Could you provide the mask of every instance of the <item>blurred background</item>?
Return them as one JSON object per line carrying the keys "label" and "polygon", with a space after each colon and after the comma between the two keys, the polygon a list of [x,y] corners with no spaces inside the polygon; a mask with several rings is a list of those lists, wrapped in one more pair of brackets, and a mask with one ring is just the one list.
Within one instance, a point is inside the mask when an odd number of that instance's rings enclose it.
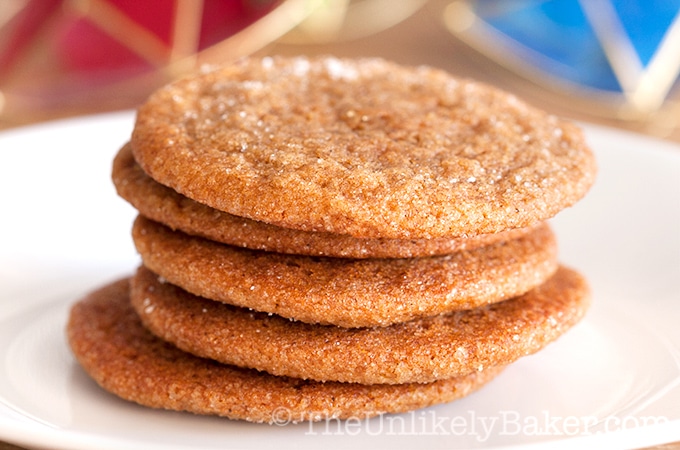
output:
{"label": "blurred background", "polygon": [[510,91],[541,108],[569,118],[620,127],[680,142],[680,0],[226,0],[1,0],[0,5],[0,128],[9,128],[63,117],[134,108],[155,88],[206,63],[222,63],[250,54],[380,56],[405,64],[426,64],[439,67],[459,76],[474,78]]}
{"label": "blurred background", "polygon": [[[572,119],[607,125],[680,142],[680,0],[220,0],[0,0],[0,130],[67,117],[136,108],[153,89],[206,63],[222,63],[250,54],[316,55],[329,53],[340,57],[379,56],[404,64],[436,66],[462,77],[469,77],[500,87],[549,112]],[[0,442],[0,450],[17,448]],[[678,448],[672,444],[658,448]]]}

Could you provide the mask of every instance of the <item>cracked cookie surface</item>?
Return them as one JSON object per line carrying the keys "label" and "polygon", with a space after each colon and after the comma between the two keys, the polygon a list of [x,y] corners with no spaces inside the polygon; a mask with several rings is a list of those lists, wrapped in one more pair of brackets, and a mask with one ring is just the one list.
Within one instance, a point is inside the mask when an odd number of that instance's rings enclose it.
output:
{"label": "cracked cookie surface", "polygon": [[171,282],[196,295],[239,306],[276,314],[299,321],[348,327],[379,326],[450,311],[471,308],[522,294],[547,280],[558,267],[556,238],[548,225],[544,224],[520,238],[488,246],[441,256],[395,259],[347,259],[288,255],[237,248],[173,230],[139,215],[133,226],[132,237],[145,266]]}
{"label": "cracked cookie surface", "polygon": [[129,279],[124,279],[102,287],[76,303],[72,307],[67,328],[69,343],[76,358],[85,371],[104,389],[126,400],[150,407],[259,422],[282,424],[301,421],[317,421],[327,419],[363,419],[387,412],[403,412],[457,399],[473,392],[501,372],[502,367],[493,367],[464,376],[425,384],[379,385],[364,385],[353,383],[316,382],[286,377],[273,376],[266,373],[221,364],[186,353],[152,335],[141,323],[129,300]]}
{"label": "cracked cookie surface", "polygon": [[140,107],[130,143],[137,162],[153,179],[198,202],[231,214],[287,228],[374,238],[424,239],[484,234],[534,225],[581,199],[594,181],[595,161],[578,127],[527,105],[512,95],[473,81],[461,80],[435,68],[402,66],[380,59],[292,58],[270,57],[246,59],[226,66],[214,68],[159,89]]}

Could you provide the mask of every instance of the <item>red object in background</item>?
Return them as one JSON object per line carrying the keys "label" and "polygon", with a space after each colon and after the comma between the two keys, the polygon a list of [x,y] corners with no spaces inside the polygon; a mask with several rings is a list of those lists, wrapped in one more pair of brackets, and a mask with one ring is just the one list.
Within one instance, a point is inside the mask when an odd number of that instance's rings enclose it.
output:
{"label": "red object in background", "polygon": [[18,124],[77,114],[135,107],[155,88],[195,68],[198,63],[227,61],[257,50],[289,30],[305,17],[309,4],[303,0],[18,0],[12,1],[0,0],[0,124]]}
{"label": "red object in background", "polygon": [[[153,63],[146,60],[101,27],[86,17],[76,17],[69,23],[64,23],[57,39],[56,50],[67,68],[80,72],[116,71],[124,68],[129,69],[151,68]],[[196,51],[199,51],[231,36],[260,18],[272,9],[279,1],[219,0],[203,0],[200,29]],[[153,35],[169,49],[173,44],[172,39],[176,13],[175,8],[176,3],[165,0],[107,0],[113,6],[130,20]],[[193,0],[194,6],[201,3]]]}
{"label": "red object in background", "polygon": [[86,102],[92,105],[121,104],[120,95],[128,97],[127,103],[133,102],[155,85],[181,74],[173,64],[228,39],[270,13],[286,2],[280,0],[25,0],[21,2],[0,4],[0,114],[30,113],[75,107]]}
{"label": "red object in background", "polygon": [[[90,72],[113,71],[123,69],[144,68],[149,69],[153,66],[118,40],[107,33],[86,17],[75,17],[62,25],[55,39],[56,51],[65,68],[79,72]],[[169,47],[171,43],[171,31],[174,13],[171,2],[160,0],[146,0],[142,1],[128,0],[109,0],[110,3],[123,13],[131,20],[156,36]]]}
{"label": "red object in background", "polygon": [[55,12],[57,12],[62,0],[51,0],[37,1],[33,0],[26,3],[28,4],[8,20],[4,28],[4,32],[0,33],[0,79],[5,78],[10,70],[33,40],[33,37],[40,33],[41,28]]}

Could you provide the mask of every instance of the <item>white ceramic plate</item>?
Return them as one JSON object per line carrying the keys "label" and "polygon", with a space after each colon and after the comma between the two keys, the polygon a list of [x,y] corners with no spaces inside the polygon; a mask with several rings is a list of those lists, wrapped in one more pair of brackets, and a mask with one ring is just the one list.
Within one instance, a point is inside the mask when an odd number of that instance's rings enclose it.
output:
{"label": "white ceramic plate", "polygon": [[601,448],[638,447],[680,439],[680,237],[680,146],[588,125],[588,137],[597,154],[601,168],[598,182],[586,199],[554,220],[561,246],[562,261],[581,270],[591,280],[595,303],[586,319],[564,337],[540,353],[520,360],[484,389],[460,401],[407,414],[370,420],[277,426],[258,425],[147,409],[118,399],[100,390],[76,365],[66,345],[63,332],[69,306],[87,292],[108,281],[131,273],[139,262],[128,234],[135,211],[116,196],[109,178],[111,159],[132,130],[133,114],[125,113],[58,122],[0,133],[0,191],[2,195],[0,241],[0,440],[33,447],[56,448],[192,448],[196,449],[255,448],[410,448],[505,448],[530,444],[567,448],[579,441]]}

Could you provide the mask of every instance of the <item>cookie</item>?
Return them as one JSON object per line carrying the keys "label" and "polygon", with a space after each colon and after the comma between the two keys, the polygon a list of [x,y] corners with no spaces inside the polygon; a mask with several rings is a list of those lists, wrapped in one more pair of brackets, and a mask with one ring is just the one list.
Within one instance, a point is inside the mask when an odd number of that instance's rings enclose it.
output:
{"label": "cookie", "polygon": [[222,416],[256,422],[286,423],[290,421],[321,420],[328,418],[361,419],[388,412],[403,412],[457,399],[474,391],[499,373],[501,368],[493,367],[461,377],[427,384],[385,385],[363,385],[352,383],[323,383],[270,375],[263,372],[243,369],[192,356],[155,337],[143,327],[129,302],[129,285],[127,278],[103,287],[72,306],[67,329],[69,343],[78,362],[91,377],[106,390],[124,399],[150,407]]}
{"label": "cookie", "polygon": [[519,358],[536,352],[559,337],[583,317],[589,302],[588,288],[583,278],[576,272],[563,267],[546,283],[519,297],[484,307],[414,320],[390,326],[352,329],[292,322],[279,316],[251,311],[197,297],[169,283],[159,281],[157,276],[142,266],[132,280],[131,301],[146,327],[155,334],[188,352],[222,362],[264,371],[276,375],[321,381],[334,381],[374,384],[426,383],[465,375],[489,367],[510,364]]}
{"label": "cookie", "polygon": [[450,255],[421,258],[387,259],[346,259],[289,255],[243,249],[188,235],[138,215],[133,227],[133,240],[146,266],[169,281],[196,295],[305,322],[337,325],[345,327],[380,326],[459,309],[468,309],[522,294],[545,281],[557,269],[557,247],[553,233],[547,223],[517,239]]}
{"label": "cookie", "polygon": [[363,238],[425,239],[475,235],[531,226],[550,217],[579,200],[594,182],[595,160],[578,127],[533,108],[513,96],[486,85],[457,78],[431,67],[405,67],[380,59],[343,60],[329,57],[307,58],[264,57],[244,59],[229,65],[212,68],[159,89],[139,108],[130,143],[137,163],[156,181],[200,203],[231,214],[286,228],[342,234]]}
{"label": "cookie", "polygon": [[503,232],[459,238],[419,239],[361,239],[350,236],[323,232],[311,232],[284,228],[232,215],[196,202],[153,180],[135,162],[129,145],[125,145],[114,159],[112,178],[118,194],[129,202],[144,216],[189,234],[240,247],[290,254],[353,258],[398,258],[440,255],[471,249],[519,237],[529,231],[531,227],[509,230]]}

